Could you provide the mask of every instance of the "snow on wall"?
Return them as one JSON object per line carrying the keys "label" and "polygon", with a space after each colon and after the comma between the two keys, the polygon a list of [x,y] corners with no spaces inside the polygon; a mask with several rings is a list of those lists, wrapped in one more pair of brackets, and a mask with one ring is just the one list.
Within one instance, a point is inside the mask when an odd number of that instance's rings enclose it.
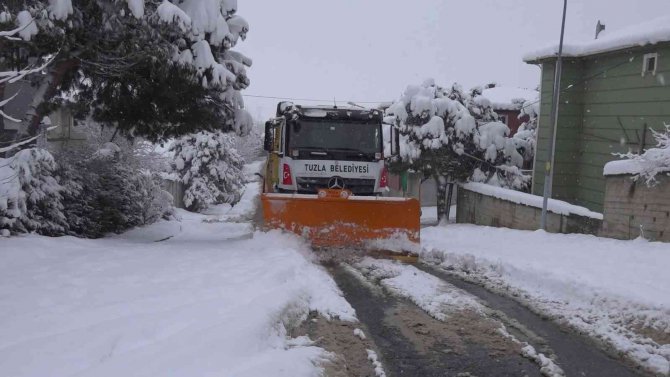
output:
{"label": "snow on wall", "polygon": [[481,96],[489,100],[494,110],[520,110],[524,102],[538,100],[539,96],[539,92],[535,90],[510,87],[495,87],[484,89]]}
{"label": "snow on wall", "polygon": [[[633,47],[657,44],[657,43],[670,41],[670,16],[664,16],[646,22],[611,32],[604,31],[599,38],[600,39],[574,43],[568,42],[564,43],[563,52],[564,56],[571,57],[579,57],[618,50]],[[530,62],[555,57],[558,52],[558,45],[553,45],[530,52],[523,57],[524,62]]]}
{"label": "snow on wall", "polygon": [[657,132],[652,129],[652,133],[657,142],[657,147],[648,149],[643,154],[635,154],[631,153],[619,155],[629,159],[623,160],[613,161],[606,164],[603,172],[605,176],[632,174],[635,180],[641,178],[645,179],[648,185],[654,185],[656,174],[670,173],[670,125],[665,125],[665,131]]}
{"label": "snow on wall", "polygon": [[[466,189],[483,195],[492,196],[504,200],[537,208],[542,208],[543,204],[543,197],[513,190],[503,188],[481,183],[476,183],[471,182],[461,186]],[[561,215],[574,215],[587,217],[602,220],[604,216],[600,213],[594,212],[586,208],[555,199],[549,199],[548,207],[548,211]]]}

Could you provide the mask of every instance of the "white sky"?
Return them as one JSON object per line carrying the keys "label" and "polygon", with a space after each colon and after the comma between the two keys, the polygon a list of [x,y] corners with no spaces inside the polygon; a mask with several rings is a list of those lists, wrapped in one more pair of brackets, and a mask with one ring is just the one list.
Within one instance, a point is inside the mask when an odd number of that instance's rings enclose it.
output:
{"label": "white sky", "polygon": [[[396,99],[408,84],[417,84],[429,77],[435,78],[439,84],[448,85],[455,81],[467,88],[493,81],[502,85],[535,88],[539,82],[539,68],[522,63],[521,57],[527,52],[558,42],[562,0],[245,0],[239,0],[239,14],[250,22],[250,30],[247,40],[239,43],[236,49],[252,58],[255,63],[248,71],[252,84],[243,94],[285,97],[366,101],[391,101]],[[608,27],[605,32],[670,13],[670,0],[568,0],[566,42],[592,39],[598,18]],[[255,116],[265,120],[273,115],[278,100],[245,97],[247,109]]]}

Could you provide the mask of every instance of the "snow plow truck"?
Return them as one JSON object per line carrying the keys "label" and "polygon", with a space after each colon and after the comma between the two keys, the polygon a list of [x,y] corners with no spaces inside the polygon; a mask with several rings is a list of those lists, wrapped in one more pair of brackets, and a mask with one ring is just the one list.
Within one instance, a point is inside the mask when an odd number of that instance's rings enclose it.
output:
{"label": "snow plow truck", "polygon": [[277,107],[277,116],[266,123],[264,146],[269,155],[265,171],[263,192],[261,197],[265,226],[293,232],[305,238],[315,249],[348,249],[381,252],[399,260],[415,260],[419,242],[420,222],[420,205],[418,199],[388,196],[389,177],[386,160],[396,154],[399,146],[397,132],[391,130],[387,142],[389,157],[384,154],[383,114],[380,110],[350,107],[299,106],[289,102],[280,102]]}

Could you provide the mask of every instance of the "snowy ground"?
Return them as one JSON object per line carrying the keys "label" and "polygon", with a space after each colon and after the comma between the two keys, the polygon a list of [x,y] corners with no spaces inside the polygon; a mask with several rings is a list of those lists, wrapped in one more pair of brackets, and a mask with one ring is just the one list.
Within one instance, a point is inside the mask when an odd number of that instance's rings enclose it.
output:
{"label": "snowy ground", "polygon": [[[438,207],[434,206],[421,207],[421,218],[420,220],[422,225],[436,225],[438,221],[437,216],[437,208]],[[449,222],[454,223],[456,219],[456,205],[452,205],[450,211]]]}
{"label": "snowy ground", "polygon": [[[274,232],[266,233],[255,232],[250,222],[240,222],[250,214],[234,207],[218,219],[235,221],[210,221],[217,217],[180,212],[181,221],[164,222],[102,240],[83,240],[70,237],[50,238],[31,235],[0,240],[0,364],[4,376],[257,376],[315,376],[326,354],[304,338],[292,339],[285,334],[312,309],[327,317],[354,320],[354,313],[327,272],[310,261],[308,249],[298,238]],[[259,193],[252,185],[246,196],[251,197]]]}
{"label": "snowy ground", "polygon": [[642,241],[621,241],[584,235],[565,235],[465,225],[452,225],[445,227],[431,227],[422,230],[423,261],[436,263],[468,279],[478,281],[489,287],[513,295],[534,309],[567,323],[575,328],[592,336],[648,368],[662,375],[670,375],[670,272],[670,251],[667,244]]}

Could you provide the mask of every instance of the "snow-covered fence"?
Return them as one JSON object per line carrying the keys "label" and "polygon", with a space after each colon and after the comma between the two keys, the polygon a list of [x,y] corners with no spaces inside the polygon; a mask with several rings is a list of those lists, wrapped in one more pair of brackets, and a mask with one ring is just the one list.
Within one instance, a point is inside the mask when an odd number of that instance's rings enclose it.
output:
{"label": "snow-covered fence", "polygon": [[[457,222],[525,230],[539,230],[542,208],[542,197],[521,192],[480,183],[469,183],[461,186],[458,192]],[[554,233],[576,233],[597,234],[601,226],[603,216],[586,208],[570,204],[562,201],[550,199],[548,207],[547,231]]]}
{"label": "snow-covered fence", "polygon": [[634,239],[641,236],[649,240],[670,242],[670,176],[660,174],[656,176],[656,185],[647,185],[643,179],[633,180],[630,174],[606,175],[606,189],[604,207],[604,219],[602,232],[603,236],[621,239]]}

